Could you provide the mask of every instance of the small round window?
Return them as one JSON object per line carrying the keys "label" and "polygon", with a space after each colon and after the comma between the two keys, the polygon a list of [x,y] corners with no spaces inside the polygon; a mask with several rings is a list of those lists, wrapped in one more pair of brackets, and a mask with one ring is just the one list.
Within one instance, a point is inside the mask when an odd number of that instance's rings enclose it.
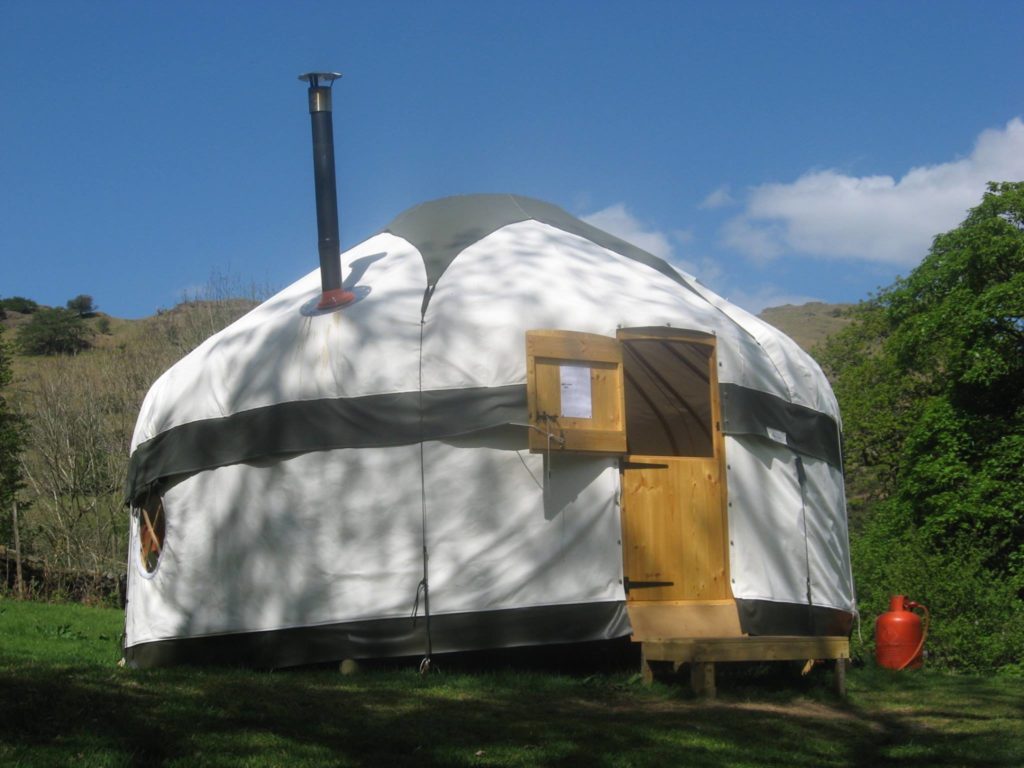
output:
{"label": "small round window", "polygon": [[139,510],[140,550],[140,561],[143,568],[147,573],[152,573],[156,570],[164,546],[165,536],[165,513],[162,498],[159,494],[149,494]]}

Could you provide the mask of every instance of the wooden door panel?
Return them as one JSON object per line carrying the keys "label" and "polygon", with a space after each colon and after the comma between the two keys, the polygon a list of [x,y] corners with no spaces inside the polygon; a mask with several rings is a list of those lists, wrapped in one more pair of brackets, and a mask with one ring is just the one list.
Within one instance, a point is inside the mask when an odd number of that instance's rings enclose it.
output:
{"label": "wooden door panel", "polygon": [[623,511],[625,572],[630,584],[629,601],[702,600],[723,599],[730,597],[726,576],[727,572],[720,501],[721,491],[718,463],[716,459],[630,456],[623,473],[624,507]]}

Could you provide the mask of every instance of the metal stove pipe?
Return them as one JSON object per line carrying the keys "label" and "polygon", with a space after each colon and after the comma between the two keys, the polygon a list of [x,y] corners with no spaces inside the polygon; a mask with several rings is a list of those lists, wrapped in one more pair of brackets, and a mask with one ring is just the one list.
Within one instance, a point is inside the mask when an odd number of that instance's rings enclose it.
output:
{"label": "metal stove pipe", "polygon": [[317,309],[327,309],[342,306],[355,300],[355,295],[342,287],[338,214],[334,150],[331,90],[334,80],[342,77],[340,73],[311,72],[300,75],[299,79],[309,83],[308,94],[312,131],[314,172],[322,293]]}

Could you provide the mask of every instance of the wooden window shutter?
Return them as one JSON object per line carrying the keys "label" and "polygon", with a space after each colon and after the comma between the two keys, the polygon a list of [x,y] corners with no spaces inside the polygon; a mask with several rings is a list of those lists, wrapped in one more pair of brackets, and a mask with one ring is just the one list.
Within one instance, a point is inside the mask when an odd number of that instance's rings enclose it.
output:
{"label": "wooden window shutter", "polygon": [[557,330],[533,330],[526,333],[528,410],[531,427],[529,441],[531,451],[570,451],[621,454],[626,452],[625,416],[622,353],[621,344],[614,338],[586,333]]}

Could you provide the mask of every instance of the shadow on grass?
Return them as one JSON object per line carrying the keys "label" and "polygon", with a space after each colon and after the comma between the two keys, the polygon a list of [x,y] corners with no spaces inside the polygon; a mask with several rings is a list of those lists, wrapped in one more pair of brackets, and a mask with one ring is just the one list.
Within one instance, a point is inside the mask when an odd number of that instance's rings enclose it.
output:
{"label": "shadow on grass", "polygon": [[[231,670],[181,669],[139,672],[91,667],[62,670],[48,666],[13,666],[0,662],[0,757],[5,763],[118,765],[137,764],[424,766],[518,765],[593,766],[688,765],[696,766],[1017,765],[1021,760],[1021,704],[1009,691],[962,679],[926,680],[916,692],[914,678],[871,677],[847,705],[835,701],[820,682],[751,695],[751,686],[741,682],[713,703],[689,700],[678,687],[659,685],[647,690],[625,675],[575,678],[517,670],[475,675],[442,672],[423,679],[408,671],[371,671],[350,678],[325,670],[266,673]],[[932,704],[914,705],[914,696],[927,694]],[[1016,733],[1007,733],[1006,722],[1017,717]]]}

